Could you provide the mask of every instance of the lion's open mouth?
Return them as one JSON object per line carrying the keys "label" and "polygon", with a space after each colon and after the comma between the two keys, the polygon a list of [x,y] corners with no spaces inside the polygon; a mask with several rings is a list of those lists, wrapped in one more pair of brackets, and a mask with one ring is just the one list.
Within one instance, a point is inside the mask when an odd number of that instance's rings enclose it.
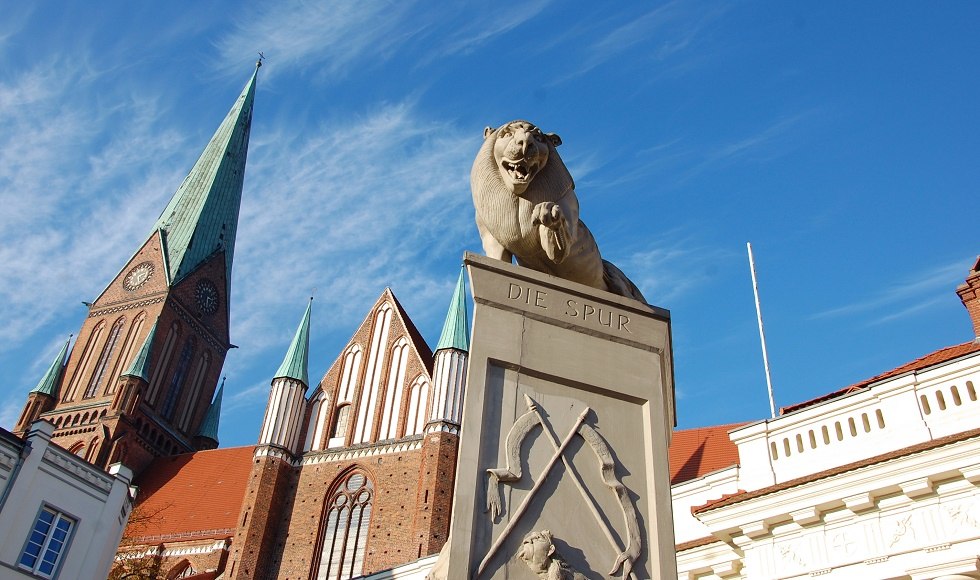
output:
{"label": "lion's open mouth", "polygon": [[506,171],[512,180],[516,182],[523,183],[529,182],[533,177],[537,170],[536,164],[528,163],[527,159],[512,161],[502,158],[501,163],[502,168]]}

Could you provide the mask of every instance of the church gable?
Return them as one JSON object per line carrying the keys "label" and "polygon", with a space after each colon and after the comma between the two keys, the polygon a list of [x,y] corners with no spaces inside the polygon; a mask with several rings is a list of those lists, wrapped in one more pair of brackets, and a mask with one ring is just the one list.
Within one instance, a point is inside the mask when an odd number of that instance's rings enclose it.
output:
{"label": "church gable", "polygon": [[368,443],[420,434],[424,426],[431,390],[431,352],[391,291],[387,288],[378,299],[341,354],[334,362],[311,397],[306,451],[314,451],[356,444]]}
{"label": "church gable", "polygon": [[160,296],[168,290],[166,267],[161,249],[162,245],[159,231],[154,231],[146,241],[117,274],[93,303],[93,310],[120,305],[136,300],[142,301]]}

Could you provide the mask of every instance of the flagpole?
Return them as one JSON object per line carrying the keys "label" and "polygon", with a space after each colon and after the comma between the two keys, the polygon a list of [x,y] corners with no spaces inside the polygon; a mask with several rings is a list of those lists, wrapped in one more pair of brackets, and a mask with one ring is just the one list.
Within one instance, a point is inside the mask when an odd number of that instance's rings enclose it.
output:
{"label": "flagpole", "polygon": [[747,242],[748,255],[755,301],[764,366],[767,385],[770,409],[772,419],[776,418],[773,390],[767,353],[767,349],[760,303],[756,273],[751,243]]}

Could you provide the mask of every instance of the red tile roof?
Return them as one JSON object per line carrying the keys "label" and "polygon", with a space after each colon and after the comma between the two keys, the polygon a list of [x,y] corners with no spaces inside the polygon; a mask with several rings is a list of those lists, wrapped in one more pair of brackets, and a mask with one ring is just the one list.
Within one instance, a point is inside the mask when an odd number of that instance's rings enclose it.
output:
{"label": "red tile roof", "polygon": [[737,464],[739,459],[737,446],[729,439],[728,432],[744,423],[733,424],[674,431],[669,449],[669,460],[671,481],[672,485],[697,478],[717,470]]}
{"label": "red tile roof", "polygon": [[980,342],[972,341],[944,348],[926,355],[896,368],[868,379],[811,400],[787,406],[781,408],[780,413],[785,414],[806,408],[862,389],[874,383],[906,373],[921,370],[934,365],[950,361],[965,355],[980,351]]}
{"label": "red tile roof", "polygon": [[139,489],[137,504],[125,533],[126,538],[133,540],[150,540],[214,538],[225,538],[233,535],[241,509],[252,465],[254,446],[209,450],[155,459],[135,482]]}

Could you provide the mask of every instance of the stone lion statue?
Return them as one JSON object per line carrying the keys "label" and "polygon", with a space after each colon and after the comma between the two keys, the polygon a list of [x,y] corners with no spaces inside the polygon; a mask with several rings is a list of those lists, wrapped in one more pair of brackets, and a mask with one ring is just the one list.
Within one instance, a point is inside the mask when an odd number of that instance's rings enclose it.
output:
{"label": "stone lion statue", "polygon": [[487,127],[484,132],[484,142],[471,169],[471,187],[476,213],[476,222],[486,256],[509,262],[515,257],[519,265],[645,302],[639,290],[618,267],[602,259],[592,234],[579,218],[579,205],[572,178],[556,150],[561,140],[556,134],[546,134],[529,121],[516,120],[495,129]]}

